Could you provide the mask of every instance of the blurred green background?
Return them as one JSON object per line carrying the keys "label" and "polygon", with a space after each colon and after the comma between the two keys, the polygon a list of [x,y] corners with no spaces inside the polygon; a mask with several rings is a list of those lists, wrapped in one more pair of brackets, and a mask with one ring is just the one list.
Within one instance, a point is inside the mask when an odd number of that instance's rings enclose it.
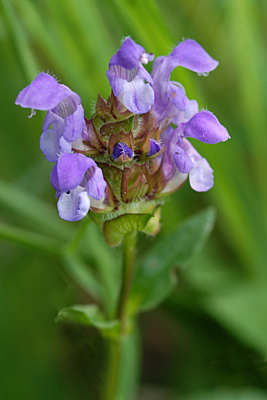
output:
{"label": "blurred green background", "polygon": [[[137,399],[232,400],[267,400],[267,245],[266,241],[267,213],[267,21],[267,0],[0,0],[0,82],[1,88],[0,125],[1,137],[0,156],[0,398],[4,400],[55,399],[59,400],[96,399],[103,380],[104,342],[95,330],[54,323],[54,319],[60,309],[72,304],[92,301],[86,290],[92,283],[86,271],[85,262],[97,273],[108,293],[116,286],[118,250],[108,249],[93,223],[86,226],[84,222],[70,223],[59,219],[56,209],[56,201],[49,180],[51,164],[46,161],[38,146],[44,113],[39,112],[31,119],[26,118],[31,112],[13,105],[17,95],[41,71],[49,71],[81,96],[87,117],[99,92],[107,98],[110,90],[105,74],[110,58],[119,47],[122,37],[129,35],[156,56],[168,54],[171,48],[184,38],[192,38],[199,42],[211,56],[221,63],[207,78],[178,67],[171,77],[183,84],[189,98],[196,99],[201,107],[211,110],[228,130],[232,139],[223,144],[209,145],[194,141],[194,145],[209,162],[215,172],[215,187],[206,193],[194,193],[186,183],[164,206],[160,237],[171,231],[180,221],[208,205],[217,207],[217,219],[215,230],[201,254],[185,268],[178,268],[179,285],[169,299],[156,310],[141,315],[139,333],[128,347],[122,384],[130,400],[137,379],[141,382],[141,392],[136,392]],[[66,246],[80,230],[87,230],[77,252],[69,252],[69,256],[58,256],[58,246]],[[139,255],[156,240],[139,235]]]}

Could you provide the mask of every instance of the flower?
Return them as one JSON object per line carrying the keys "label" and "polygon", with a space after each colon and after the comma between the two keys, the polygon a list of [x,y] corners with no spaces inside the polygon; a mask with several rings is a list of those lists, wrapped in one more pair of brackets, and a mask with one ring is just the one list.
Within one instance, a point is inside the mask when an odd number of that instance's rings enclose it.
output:
{"label": "flower", "polygon": [[[46,110],[48,113],[43,130],[46,131],[49,129],[49,125],[52,125],[52,136],[54,129],[56,132],[56,136],[63,136],[65,140],[71,142],[77,139],[80,135],[82,131],[84,123],[84,110],[81,104],[81,100],[79,96],[66,86],[57,82],[53,77],[45,73],[40,73],[33,81],[32,83],[21,91],[16,99],[15,104],[25,108],[29,108],[39,110]],[[56,128],[53,127],[55,123]]]}
{"label": "flower", "polygon": [[104,195],[106,184],[101,170],[93,160],[81,154],[76,154],[72,153],[72,143],[85,134],[87,127],[84,120],[84,112],[79,96],[64,85],[60,84],[51,76],[41,72],[33,81],[32,83],[21,91],[18,96],[15,103],[25,108],[29,108],[41,110],[48,110],[44,121],[42,133],[40,140],[40,148],[49,162],[56,162],[51,174],[51,181],[52,185],[56,190],[59,198],[58,205],[59,214],[61,218],[71,221],[76,221],[82,218],[88,213],[90,206],[100,207],[104,199]]}
{"label": "flower", "polygon": [[152,76],[154,84],[155,99],[153,109],[159,123],[164,126],[166,125],[166,121],[163,123],[166,118],[168,126],[170,120],[174,117],[178,110],[185,111],[189,105],[189,101],[181,84],[170,81],[170,74],[178,65],[191,70],[200,74],[205,74],[211,71],[217,67],[218,62],[209,56],[207,52],[196,42],[193,40],[189,39],[180,43],[167,57],[161,56],[156,59],[153,65]]}
{"label": "flower", "polygon": [[77,153],[68,154],[66,153],[59,157],[51,172],[51,184],[57,192],[57,196],[59,196],[58,207],[59,214],[61,218],[71,221],[76,221],[86,216],[89,210],[91,202],[95,207],[99,204],[93,201],[95,200],[99,201],[103,198],[106,186],[106,183],[103,177],[102,171],[92,159],[81,154]]}
{"label": "flower", "polygon": [[[151,77],[142,65],[142,63],[146,64],[154,59],[153,55],[145,52],[144,48],[137,44],[129,37],[127,37],[122,44],[120,48],[111,59],[109,65],[109,69],[106,73],[115,96],[130,112],[137,114],[141,114],[149,111],[154,101],[154,93],[152,88],[153,82]],[[144,83],[145,79],[148,83]]]}
{"label": "flower", "polygon": [[195,109],[196,103],[190,103],[190,109],[187,114],[183,112],[183,118],[180,114],[176,120],[180,122],[176,129],[168,128],[168,138],[166,144],[166,149],[163,156],[161,167],[167,182],[172,181],[168,186],[168,192],[165,187],[164,194],[176,190],[176,185],[181,186],[181,179],[186,180],[188,172],[191,187],[197,191],[208,191],[213,185],[213,171],[206,160],[200,156],[200,155],[189,142],[186,137],[194,138],[205,143],[215,144],[228,139],[229,135],[226,129],[221,125],[216,117],[208,111],[202,111],[194,113],[193,108]]}

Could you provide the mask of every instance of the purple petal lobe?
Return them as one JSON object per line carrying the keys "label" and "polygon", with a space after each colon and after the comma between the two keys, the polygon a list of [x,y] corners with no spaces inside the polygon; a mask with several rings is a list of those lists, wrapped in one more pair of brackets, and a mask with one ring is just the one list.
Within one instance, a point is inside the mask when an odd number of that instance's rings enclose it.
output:
{"label": "purple petal lobe", "polygon": [[78,187],[68,192],[61,194],[57,205],[60,217],[63,219],[70,221],[77,221],[85,217],[89,211],[90,205],[90,200],[88,195],[86,191],[82,187]]}
{"label": "purple petal lobe", "polygon": [[115,96],[118,97],[123,90],[123,85],[125,81],[125,80],[115,74],[113,70],[110,68],[106,73],[106,75],[109,81],[109,83],[113,91]]}
{"label": "purple petal lobe", "polygon": [[184,111],[182,111],[178,110],[172,122],[176,125],[178,125],[181,123],[189,121],[193,116],[195,114],[198,112],[198,105],[196,100],[190,100],[187,109]]}
{"label": "purple petal lobe", "polygon": [[111,65],[109,69],[106,74],[107,74],[108,78],[114,76],[118,77],[129,82],[131,82],[136,76],[139,72],[140,67],[137,67],[131,70],[128,70],[118,65]]}
{"label": "purple petal lobe", "polygon": [[146,63],[153,60],[153,55],[145,53],[145,51],[143,47],[137,44],[129,37],[125,39],[125,40],[118,51],[113,56],[110,61],[109,66],[114,65],[119,65],[126,69],[130,70],[136,68],[140,62]]}
{"label": "purple petal lobe", "polygon": [[59,141],[61,136],[64,129],[64,121],[58,116],[49,111],[46,115],[43,127],[43,132],[40,139],[40,147],[47,160],[51,162],[55,162],[61,152],[60,145]]}
{"label": "purple petal lobe", "polygon": [[152,87],[154,83],[152,78],[151,76],[147,71],[141,64],[139,67],[139,70],[137,76],[138,78],[146,80]]}
{"label": "purple petal lobe", "polygon": [[170,101],[174,104],[177,109],[181,111],[186,111],[189,105],[189,100],[186,95],[183,89],[180,87],[174,82],[170,82],[168,89],[168,93]]}
{"label": "purple petal lobe", "polygon": [[135,78],[132,82],[125,81],[123,86],[123,90],[118,97],[119,101],[130,111],[136,114],[140,114],[148,112],[153,104],[154,100],[154,92],[150,85],[144,83],[142,79]]}
{"label": "purple petal lobe", "polygon": [[106,186],[106,183],[103,177],[102,171],[100,168],[96,167],[97,168],[91,167],[86,174],[89,178],[85,186],[87,190],[88,195],[92,197],[92,198],[96,200],[100,200],[104,195]]}
{"label": "purple petal lobe", "polygon": [[194,190],[199,192],[206,191],[213,187],[213,182],[214,180],[213,175],[213,171],[209,165],[206,159],[202,158],[200,160],[196,161],[195,166],[189,173],[189,181],[191,186]]}
{"label": "purple petal lobe", "polygon": [[198,43],[193,40],[189,39],[182,42],[177,46],[175,48],[170,55],[171,58],[177,67],[178,65],[191,70],[198,73],[202,73],[209,72],[213,70],[218,66],[218,62],[211,57],[209,55]]}
{"label": "purple petal lobe", "polygon": [[69,153],[71,153],[72,148],[72,144],[70,142],[66,141],[66,140],[62,135],[59,140],[60,152],[60,154]]}
{"label": "purple petal lobe", "polygon": [[163,159],[162,166],[164,174],[167,179],[170,179],[177,170],[177,168],[174,159],[175,152],[177,147],[177,143],[181,141],[181,136],[182,138],[184,124],[180,124],[174,131],[170,126],[168,129],[168,138],[166,144],[166,148],[163,154]]}
{"label": "purple petal lobe", "polygon": [[183,173],[187,173],[192,170],[193,166],[194,168],[194,163],[191,159],[189,155],[179,146],[176,146],[176,151],[174,155],[174,161],[179,171]]}
{"label": "purple petal lobe", "polygon": [[230,137],[226,129],[220,124],[218,120],[213,114],[208,111],[200,111],[193,116],[187,123],[184,129],[184,133],[185,137],[191,137],[199,140],[206,143],[214,144],[223,141],[225,141],[230,138]]}
{"label": "purple petal lobe", "polygon": [[57,162],[53,168],[51,174],[51,183],[55,190],[59,192],[66,192],[77,187],[81,182],[87,169],[93,166],[96,167],[96,163],[92,159],[85,156],[81,154],[77,153],[69,154],[67,153],[60,156]]}
{"label": "purple petal lobe", "polygon": [[213,171],[206,160],[198,153],[188,140],[182,139],[179,144],[182,149],[189,155],[192,160],[194,164],[194,168],[191,169],[189,173],[189,181],[192,188],[197,191],[200,192],[209,190],[213,185]]}
{"label": "purple petal lobe", "polygon": [[83,130],[84,122],[84,111],[83,106],[79,105],[74,113],[66,118],[65,121],[65,126],[64,130],[63,135],[65,139],[71,142],[76,140],[81,134]]}
{"label": "purple petal lobe", "polygon": [[57,83],[57,82],[53,77],[49,75],[44,73],[40,73],[33,81],[30,85],[23,89],[19,94],[16,100],[15,104],[20,106],[24,108],[28,108],[42,110],[48,110],[53,108],[59,103],[66,97],[73,93],[69,88],[63,85]]}

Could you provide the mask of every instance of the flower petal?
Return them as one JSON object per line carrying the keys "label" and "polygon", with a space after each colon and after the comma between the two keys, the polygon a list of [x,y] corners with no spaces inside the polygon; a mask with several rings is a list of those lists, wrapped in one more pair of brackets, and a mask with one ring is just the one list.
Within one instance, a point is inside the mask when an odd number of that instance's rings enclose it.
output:
{"label": "flower petal", "polygon": [[40,147],[43,153],[48,161],[53,162],[57,161],[58,157],[60,153],[60,146],[59,141],[64,129],[64,120],[50,111],[48,111],[45,118],[43,126],[43,130],[42,134],[40,138]]}
{"label": "flower petal", "polygon": [[145,80],[152,86],[154,85],[153,80],[151,76],[145,68],[141,65],[139,66],[139,70],[137,74],[137,77],[141,79]]}
{"label": "flower petal", "polygon": [[66,193],[61,194],[57,205],[59,214],[61,218],[70,221],[77,221],[85,217],[89,211],[90,205],[90,200],[88,195],[86,191],[82,187],[78,186],[78,187]]}
{"label": "flower petal", "polygon": [[163,154],[162,166],[164,174],[167,180],[168,180],[176,173],[177,169],[174,159],[175,151],[176,153],[177,143],[181,141],[181,139],[183,132],[183,128],[184,124],[180,124],[176,129],[172,129],[170,126],[167,130],[168,132],[168,138],[166,144],[166,148]]}
{"label": "flower petal", "polygon": [[230,137],[226,129],[220,124],[218,120],[211,112],[207,111],[200,111],[193,116],[186,124],[184,130],[184,137],[191,137],[199,140],[206,143],[214,144],[223,141],[225,141],[230,138]]}
{"label": "flower petal", "polygon": [[178,110],[172,122],[176,125],[178,125],[181,123],[189,121],[193,116],[195,114],[198,112],[198,104],[196,100],[190,100],[187,109],[184,111],[182,111]]}
{"label": "flower petal", "polygon": [[113,91],[115,96],[118,97],[123,90],[123,86],[125,81],[125,79],[121,78],[122,77],[116,75],[115,71],[111,68],[106,72],[106,75],[109,81],[109,83]]}
{"label": "flower petal", "polygon": [[186,95],[183,89],[175,82],[170,82],[168,89],[168,93],[170,101],[174,104],[177,109],[181,111],[186,111],[189,105],[189,100]]}
{"label": "flower petal", "polygon": [[209,190],[213,185],[214,178],[213,177],[213,171],[206,159],[201,156],[195,149],[189,141],[185,139],[181,139],[183,140],[179,143],[180,146],[190,157],[194,164],[194,168],[191,169],[189,173],[189,181],[192,188],[196,191],[200,192]]}
{"label": "flower petal", "polygon": [[[87,190],[88,195],[92,197],[92,198],[96,200],[100,200],[104,195],[106,186],[106,183],[103,177],[102,171],[100,168],[96,167],[97,168],[90,168],[88,172],[91,176],[85,186]],[[93,169],[93,174],[92,172]]]}
{"label": "flower petal", "polygon": [[42,110],[48,110],[53,108],[65,98],[71,94],[76,94],[64,85],[58,84],[56,80],[51,76],[42,72],[34,79],[32,83],[22,90],[19,94],[15,102],[16,105],[19,105],[24,108],[28,108]]}
{"label": "flower petal", "polygon": [[206,191],[213,187],[213,182],[214,180],[213,175],[213,171],[205,158],[201,158],[201,159],[195,162],[195,166],[189,173],[189,181],[191,186],[194,190],[199,192]]}
{"label": "flower petal", "polygon": [[92,159],[81,154],[77,153],[70,154],[66,153],[66,154],[61,155],[52,170],[51,175],[51,183],[55,190],[59,192],[66,192],[79,186],[82,181],[84,176],[87,169],[93,166],[97,167],[96,163]]}
{"label": "flower petal", "polygon": [[169,66],[173,69],[178,65],[191,70],[198,73],[206,73],[211,71],[215,69],[218,65],[218,61],[214,60],[198,43],[191,39],[189,39],[182,42],[171,52],[170,57],[170,63],[172,64]]}
{"label": "flower petal", "polygon": [[149,84],[145,84],[142,79],[136,78],[131,82],[125,81],[123,87],[123,91],[118,97],[119,101],[130,111],[136,114],[141,114],[145,113],[149,111],[154,102],[154,94],[153,90]]}
{"label": "flower petal", "polygon": [[[172,52],[169,56],[165,57],[162,56],[157,58],[154,63],[152,73],[152,77],[154,82],[155,100],[153,108],[158,119],[158,123],[165,119],[169,120],[168,116],[172,117],[173,109],[169,108],[168,104],[171,100],[175,106],[182,111],[185,111],[188,105],[185,94],[180,91],[180,93],[171,86],[170,79],[170,74],[176,67],[181,66],[199,73],[206,73],[214,69],[218,64],[218,62],[211,58],[199,44],[193,40],[189,39],[179,44]],[[184,106],[180,107],[184,100],[185,102]],[[173,92],[175,95],[175,101],[174,99]],[[167,113],[169,111],[171,115]]]}
{"label": "flower petal", "polygon": [[126,69],[130,70],[136,68],[140,62],[146,63],[153,60],[153,55],[146,53],[143,47],[137,44],[129,37],[127,37],[122,44],[120,48],[114,55],[110,61],[109,66],[114,65],[119,65]]}
{"label": "flower petal", "polygon": [[174,161],[179,171],[183,173],[187,173],[192,170],[193,167],[194,169],[194,163],[191,159],[189,155],[179,146],[176,146],[176,150],[174,156]]}
{"label": "flower petal", "polygon": [[63,133],[64,138],[69,141],[71,142],[76,140],[81,134],[83,130],[84,122],[84,110],[82,106],[78,104],[76,111],[71,115],[65,118],[65,125]]}

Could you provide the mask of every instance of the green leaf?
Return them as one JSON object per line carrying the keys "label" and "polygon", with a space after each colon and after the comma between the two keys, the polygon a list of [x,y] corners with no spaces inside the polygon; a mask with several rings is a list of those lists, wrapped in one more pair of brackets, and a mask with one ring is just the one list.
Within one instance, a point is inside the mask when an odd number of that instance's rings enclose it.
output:
{"label": "green leaf", "polygon": [[65,308],[61,310],[56,318],[56,322],[62,321],[63,322],[69,322],[83,325],[92,326],[98,329],[104,335],[110,337],[117,336],[119,332],[119,320],[106,320],[104,316],[99,309],[97,305],[93,304],[87,305],[74,305],[70,307]]}
{"label": "green leaf", "polygon": [[151,214],[125,214],[113,219],[105,222],[103,226],[103,233],[106,241],[108,245],[112,246],[116,246],[120,245],[123,239],[124,235],[130,232],[135,231],[142,231],[146,226],[148,222],[153,215]]}
{"label": "green leaf", "polygon": [[129,303],[129,312],[132,313],[139,309],[143,311],[154,308],[166,298],[174,287],[177,281],[173,266],[183,266],[190,260],[200,251],[213,227],[215,218],[215,212],[214,208],[209,208],[188,219],[177,227],[177,229],[156,242],[151,251],[141,261],[139,266],[136,271]]}

